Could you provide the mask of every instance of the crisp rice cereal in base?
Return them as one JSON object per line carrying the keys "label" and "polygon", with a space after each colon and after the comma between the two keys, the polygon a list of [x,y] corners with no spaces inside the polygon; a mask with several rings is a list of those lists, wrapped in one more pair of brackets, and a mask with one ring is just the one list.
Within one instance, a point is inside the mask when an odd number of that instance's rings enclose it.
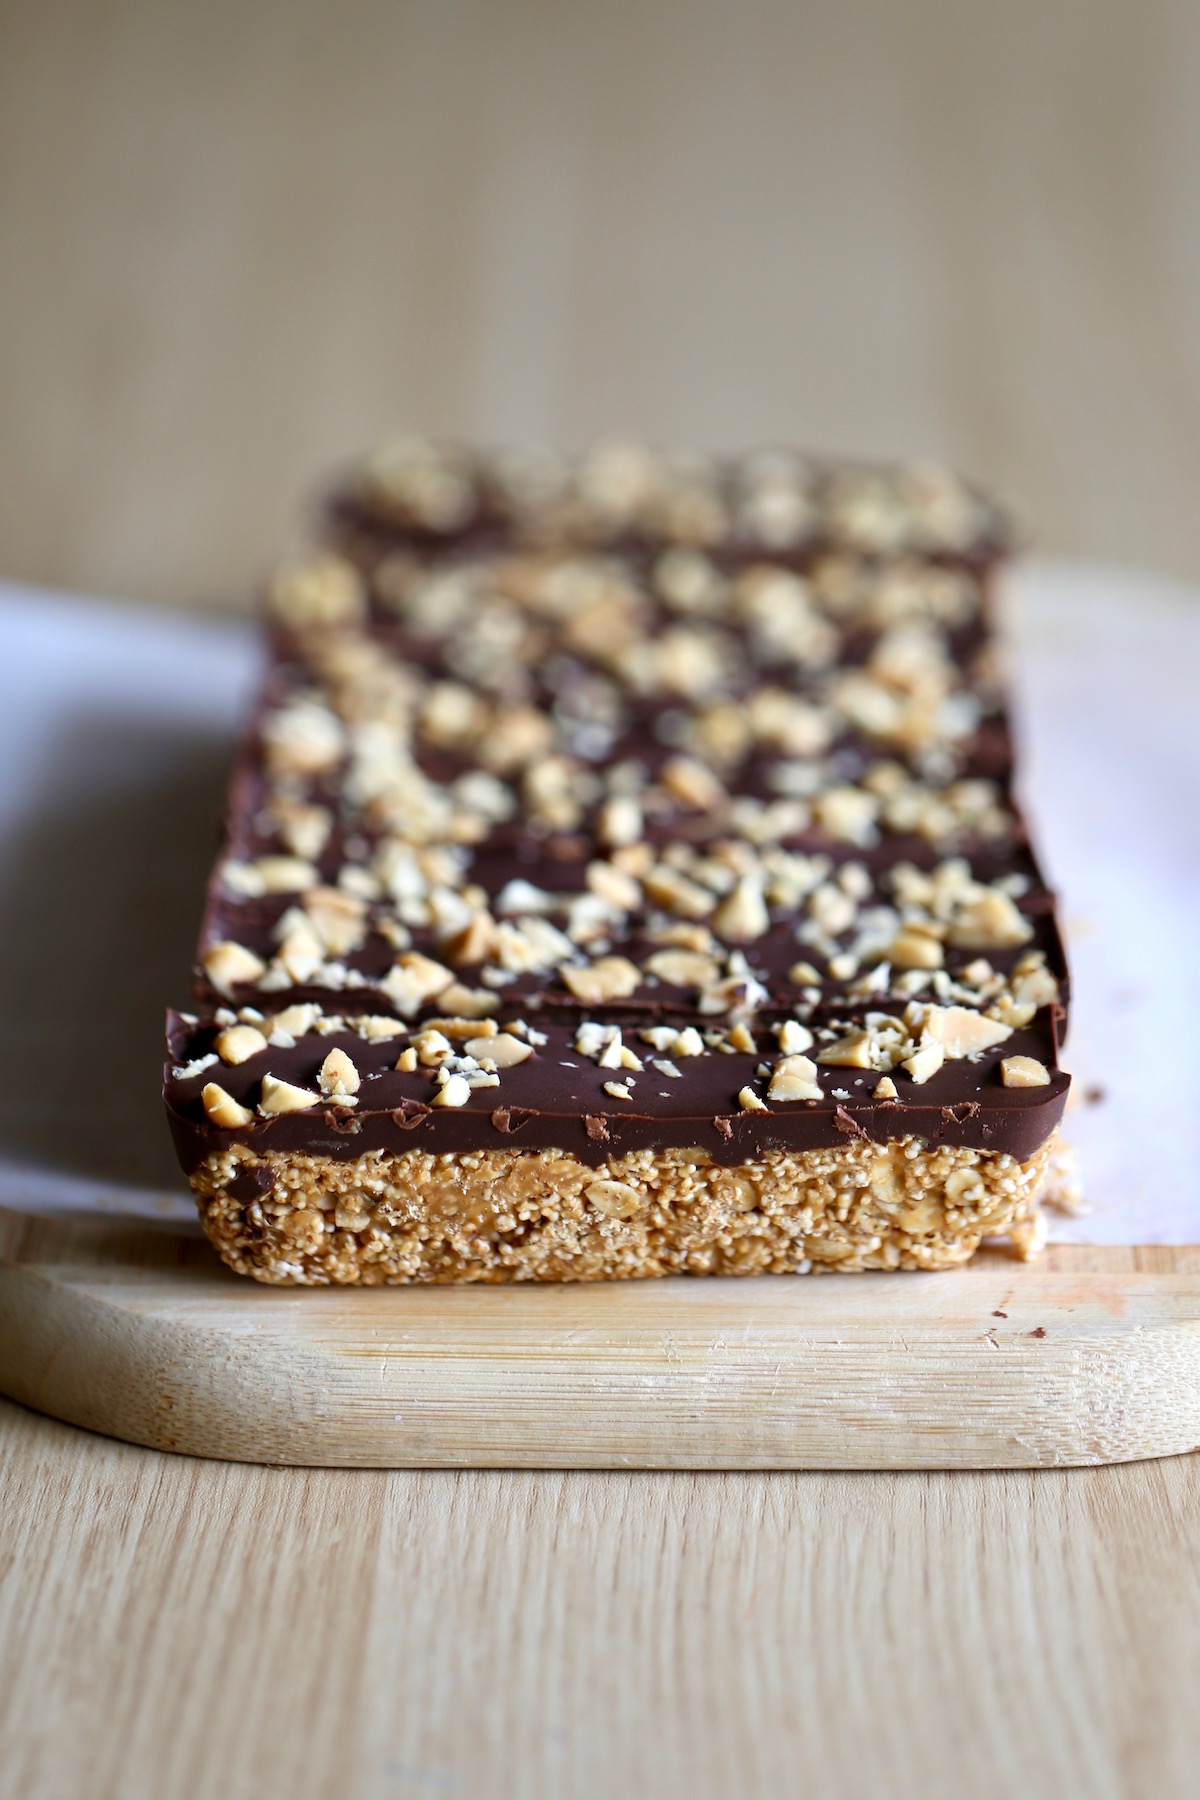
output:
{"label": "crisp rice cereal in base", "polygon": [[[687,1150],[639,1151],[594,1169],[565,1151],[375,1152],[353,1159],[232,1149],[211,1155],[191,1176],[205,1231],[227,1265],[264,1283],[308,1285],[597,1280],[665,1276],[949,1268],[969,1261],[983,1238],[1009,1236],[1021,1255],[1040,1244],[1038,1212],[1059,1143],[1055,1135],[1024,1164],[1009,1155],[906,1139],[881,1144],[865,1140],[800,1153],[774,1152],[730,1168]],[[269,1191],[247,1201],[229,1194],[257,1172]]]}

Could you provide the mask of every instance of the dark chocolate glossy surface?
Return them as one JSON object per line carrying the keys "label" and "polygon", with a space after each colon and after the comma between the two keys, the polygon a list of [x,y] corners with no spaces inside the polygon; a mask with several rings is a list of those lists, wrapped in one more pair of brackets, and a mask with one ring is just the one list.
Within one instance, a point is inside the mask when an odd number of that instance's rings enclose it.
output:
{"label": "dark chocolate glossy surface", "polygon": [[[1004,534],[985,501],[930,477],[805,463],[787,476],[792,536],[771,546],[760,525],[781,515],[770,469],[762,496],[739,466],[686,478],[651,470],[630,512],[596,510],[586,470],[562,478],[554,508],[500,490],[495,467],[409,466],[390,500],[372,477],[332,503],[333,539],[352,561],[316,563],[275,587],[271,665],[232,788],[225,844],[211,883],[196,980],[197,1024],[171,1023],[173,1067],[210,1056],[216,1025],[313,1001],[327,1015],[319,1029],[165,1085],[172,1127],[186,1165],[231,1144],[352,1156],[371,1149],[564,1148],[595,1164],[630,1150],[685,1146],[730,1165],[767,1151],[913,1136],[1029,1157],[1058,1123],[1070,1081],[1056,1066],[1067,976],[1054,912],[1011,792],[1012,746],[994,659],[989,581]],[[457,1107],[435,1106],[432,1070],[396,1071],[396,1056],[424,1020],[453,1012],[530,1024],[548,1041]],[[928,1009],[965,1008],[1010,1022],[1004,1041],[948,1060],[924,1081],[878,1054],[869,1069],[820,1063],[839,1035],[909,1018],[914,1051]],[[363,1077],[355,1108],[303,1110],[222,1132],[207,1118],[200,1094],[209,1080],[254,1110],[264,1074],[310,1088],[330,1047],[345,1048]],[[823,1098],[748,1109],[739,1094],[765,1095],[779,1051],[775,1029],[790,1018],[809,1036]],[[615,1073],[575,1048],[580,1022],[616,1023],[645,1068],[617,1072],[628,1096],[605,1092]],[[665,1022],[706,1032],[705,1053],[674,1059],[679,1076],[660,1075],[642,1033]],[[1043,1087],[1005,1088],[998,1065],[1009,1055],[1035,1057],[1050,1073]],[[363,1014],[397,1016],[406,1032],[380,1043],[338,1026]],[[617,993],[588,993],[588,969],[615,957],[631,972]],[[245,975],[222,977],[212,953],[228,943],[251,955]],[[937,963],[914,969],[894,949],[914,929]],[[443,983],[413,998],[401,976],[414,958]],[[403,495],[439,499],[441,524],[419,519]],[[614,837],[613,815],[633,799],[637,836]],[[754,1034],[753,1054],[717,1040],[739,1021]],[[871,1097],[884,1073],[898,1088],[894,1102]]]}

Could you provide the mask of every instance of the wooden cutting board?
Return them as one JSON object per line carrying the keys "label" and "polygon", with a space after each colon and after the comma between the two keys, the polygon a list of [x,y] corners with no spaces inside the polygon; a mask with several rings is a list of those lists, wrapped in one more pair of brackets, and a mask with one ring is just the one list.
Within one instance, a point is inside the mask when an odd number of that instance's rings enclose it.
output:
{"label": "wooden cutting board", "polygon": [[73,1223],[0,1212],[0,1389],[24,1404],[80,1426],[158,1449],[231,1460],[301,1465],[761,1469],[1026,1467],[1116,1462],[1183,1452],[1200,1446],[1200,1249],[1053,1247],[1033,1266],[989,1251],[952,1273],[647,1281],[606,1285],[302,1290],[261,1288],[226,1271],[203,1240],[150,1225]]}

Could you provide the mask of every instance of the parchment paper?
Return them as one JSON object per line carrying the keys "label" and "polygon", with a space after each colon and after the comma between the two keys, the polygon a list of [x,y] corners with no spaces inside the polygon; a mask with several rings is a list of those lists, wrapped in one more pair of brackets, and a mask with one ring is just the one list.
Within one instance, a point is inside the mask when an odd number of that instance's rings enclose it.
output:
{"label": "parchment paper", "polygon": [[[27,1210],[137,1215],[196,1230],[186,1188],[175,1165],[158,1098],[162,1007],[183,997],[233,738],[255,680],[259,649],[249,625],[171,616],[0,584],[0,1203]],[[1011,637],[1026,774],[1024,789],[1049,872],[1062,893],[1076,986],[1067,1060],[1077,1079],[1067,1133],[1078,1146],[1089,1214],[1053,1224],[1053,1235],[1090,1243],[1200,1242],[1200,1081],[1190,1035],[1200,1011],[1200,595],[1142,573],[1034,563],[1012,581]]]}

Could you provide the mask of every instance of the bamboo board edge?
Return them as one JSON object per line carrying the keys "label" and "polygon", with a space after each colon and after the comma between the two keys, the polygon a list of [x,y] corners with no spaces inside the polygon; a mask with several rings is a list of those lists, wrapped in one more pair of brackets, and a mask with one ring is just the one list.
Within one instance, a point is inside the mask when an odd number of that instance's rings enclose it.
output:
{"label": "bamboo board edge", "polygon": [[578,1286],[281,1290],[258,1287],[226,1272],[203,1241],[151,1226],[40,1220],[0,1210],[0,1388],[12,1399],[71,1424],[154,1449],[224,1460],[316,1466],[682,1469],[973,1469],[1081,1466],[1176,1454],[1200,1447],[1200,1248],[1054,1246],[1032,1266],[988,1250],[966,1268],[941,1274],[689,1279]]}

